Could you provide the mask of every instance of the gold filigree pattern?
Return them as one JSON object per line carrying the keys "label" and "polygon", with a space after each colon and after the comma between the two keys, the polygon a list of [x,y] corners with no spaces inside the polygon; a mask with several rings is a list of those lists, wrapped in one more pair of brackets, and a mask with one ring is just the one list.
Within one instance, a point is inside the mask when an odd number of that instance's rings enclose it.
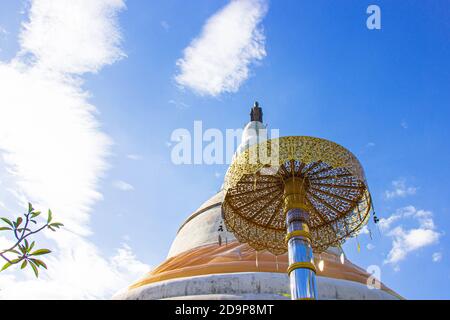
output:
{"label": "gold filigree pattern", "polygon": [[257,250],[267,250],[275,254],[282,254],[288,250],[285,243],[286,229],[283,202],[284,182],[293,177],[302,179],[306,193],[306,199],[310,212],[309,224],[313,249],[317,252],[325,251],[328,247],[341,245],[348,237],[353,236],[367,223],[371,208],[371,199],[360,163],[352,153],[335,143],[323,139],[308,137],[284,137],[267,141],[251,147],[236,157],[226,175],[224,188],[226,193],[222,208],[223,216],[227,229],[233,232],[240,242],[247,243]]}

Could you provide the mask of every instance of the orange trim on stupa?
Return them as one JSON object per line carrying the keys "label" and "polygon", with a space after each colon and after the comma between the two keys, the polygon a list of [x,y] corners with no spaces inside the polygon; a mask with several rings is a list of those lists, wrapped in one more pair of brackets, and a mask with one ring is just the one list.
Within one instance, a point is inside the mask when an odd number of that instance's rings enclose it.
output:
{"label": "orange trim on stupa", "polygon": [[[172,279],[214,274],[248,272],[269,272],[286,273],[288,266],[288,261],[286,253],[277,257],[269,252],[258,252],[257,258],[258,262],[256,264],[256,251],[246,244],[241,244],[236,241],[226,244],[218,245],[217,243],[198,247],[169,258],[137,282],[130,286],[130,290],[136,288],[153,283]],[[325,252],[321,254],[321,259],[324,260],[325,266],[323,271],[317,270],[317,276],[353,281],[366,285],[369,274],[347,260],[342,264],[338,256],[331,253]],[[402,298],[396,293],[381,283],[381,289],[397,297]]]}

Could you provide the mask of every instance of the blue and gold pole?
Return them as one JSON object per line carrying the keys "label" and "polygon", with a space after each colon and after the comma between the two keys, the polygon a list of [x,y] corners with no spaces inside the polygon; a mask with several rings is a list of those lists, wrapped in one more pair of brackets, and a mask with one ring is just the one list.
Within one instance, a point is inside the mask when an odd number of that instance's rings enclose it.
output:
{"label": "blue and gold pole", "polygon": [[303,179],[294,176],[285,182],[284,199],[284,208],[286,215],[287,232],[286,241],[288,246],[289,266],[287,271],[290,279],[291,293],[292,300],[313,300],[317,299],[316,269],[314,263],[314,259],[308,223],[309,215],[305,192],[303,186]]}

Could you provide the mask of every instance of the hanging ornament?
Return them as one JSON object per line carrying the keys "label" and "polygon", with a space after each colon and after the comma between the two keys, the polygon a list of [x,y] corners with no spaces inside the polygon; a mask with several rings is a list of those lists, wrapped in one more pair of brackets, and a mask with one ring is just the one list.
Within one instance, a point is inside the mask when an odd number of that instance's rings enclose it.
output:
{"label": "hanging ornament", "polygon": [[373,218],[374,224],[375,224],[379,234],[381,237],[381,232],[378,226],[378,223],[380,220],[377,215],[375,210],[374,205],[372,198],[372,196],[370,194],[370,189],[369,191],[369,195],[370,195],[369,201],[370,199],[371,206],[373,213]]}
{"label": "hanging ornament", "polygon": [[222,243],[222,239],[220,235],[218,237],[218,243],[220,247]]}
{"label": "hanging ornament", "polygon": [[359,254],[361,250],[361,248],[357,235],[356,237],[357,245],[357,250]]}
{"label": "hanging ornament", "polygon": [[341,246],[342,245],[338,245],[339,248],[341,253],[340,255],[340,259],[339,257],[341,264],[345,264],[345,255],[343,250]]}
{"label": "hanging ornament", "polygon": [[259,268],[258,257],[258,251],[256,251],[256,258],[255,263],[256,261],[256,267]]}
{"label": "hanging ornament", "polygon": [[321,272],[324,270],[324,260],[321,259],[318,264],[318,267]]}
{"label": "hanging ornament", "polygon": [[277,254],[276,256],[275,254],[276,266],[276,270],[279,271],[278,258]]}
{"label": "hanging ornament", "polygon": [[379,218],[377,217],[375,211],[373,214],[373,219],[375,224],[377,224],[379,222]]}

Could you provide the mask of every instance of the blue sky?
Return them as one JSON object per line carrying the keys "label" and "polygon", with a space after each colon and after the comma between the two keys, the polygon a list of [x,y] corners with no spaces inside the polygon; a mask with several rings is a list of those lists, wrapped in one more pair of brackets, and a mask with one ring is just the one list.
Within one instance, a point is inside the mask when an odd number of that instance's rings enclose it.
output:
{"label": "blue sky", "polygon": [[[52,180],[68,185],[66,190],[81,196],[56,204],[52,194],[25,188],[6,170],[20,160],[21,153],[0,137],[1,155],[18,155],[11,160],[3,158],[0,179],[1,201],[8,210],[20,210],[23,198],[57,208],[81,244],[92,249],[100,267],[114,269],[113,275],[97,285],[106,289],[73,288],[54,272],[36,284],[35,294],[43,294],[40,286],[47,282],[67,289],[68,297],[105,297],[145,269],[163,262],[178,228],[189,214],[220,188],[227,165],[174,165],[171,160],[169,143],[172,132],[178,128],[193,129],[194,120],[202,120],[204,128],[241,128],[246,124],[253,100],[259,100],[264,112],[264,120],[270,128],[279,128],[281,135],[310,135],[332,140],[352,150],[364,166],[378,216],[384,219],[380,233],[371,222],[373,241],[365,233],[359,237],[362,250],[358,254],[355,240],[349,240],[344,249],[349,259],[360,266],[378,265],[381,269],[381,281],[408,299],[450,298],[450,273],[447,231],[450,227],[449,170],[450,153],[448,121],[450,117],[449,63],[450,7],[447,1],[259,1],[247,0],[246,5],[256,6],[253,24],[249,24],[250,40],[240,34],[223,34],[205,25],[210,17],[225,14],[230,1],[126,1],[91,1],[100,4],[79,9],[85,19],[91,12],[111,25],[98,33],[94,31],[105,26],[87,24],[98,38],[96,42],[85,40],[86,35],[68,35],[66,41],[79,40],[79,50],[55,35],[40,35],[39,8],[47,8],[44,1],[6,1],[0,3],[0,61],[5,67],[0,74],[0,84],[7,84],[7,72],[19,72],[11,61],[19,59],[31,70],[39,70],[41,79],[56,72],[77,80],[71,87],[88,94],[82,101],[94,106],[98,112],[89,111],[98,125],[82,127],[90,134],[95,131],[108,136],[108,144],[97,136],[74,139],[78,154],[92,156],[62,158],[73,170],[90,169],[94,180],[73,177],[87,192],[71,189],[70,177]],[[248,74],[237,78],[232,74],[233,86],[213,89],[187,75],[181,85],[176,76],[184,73],[176,61],[203,63],[202,57],[187,57],[183,49],[196,46],[194,40],[225,37],[255,42],[255,29],[261,38],[238,56],[220,54],[226,61],[215,61],[214,78],[223,76],[222,66],[228,62],[248,70]],[[368,30],[366,9],[371,3],[381,7],[381,30]],[[66,245],[56,237],[41,239],[57,245],[55,268],[64,266]],[[3,100],[0,87],[0,117],[13,119],[10,103],[14,98]],[[32,280],[12,272],[0,283],[6,286],[17,280],[29,285]],[[69,147],[62,143],[39,148],[60,154]],[[73,203],[87,213],[64,214],[65,205]],[[206,39],[193,55],[200,55],[210,43]],[[133,270],[116,261],[125,254]],[[21,24],[26,21],[37,33],[23,31]],[[35,112],[45,107],[45,98],[36,101]],[[240,17],[238,7],[226,17]],[[89,256],[71,262],[88,264]],[[57,123],[59,113],[47,111]],[[54,9],[54,15],[64,14],[64,10]],[[130,277],[117,276],[121,272],[130,273]],[[44,128],[47,117],[38,126]],[[111,11],[116,17],[111,22]]]}

